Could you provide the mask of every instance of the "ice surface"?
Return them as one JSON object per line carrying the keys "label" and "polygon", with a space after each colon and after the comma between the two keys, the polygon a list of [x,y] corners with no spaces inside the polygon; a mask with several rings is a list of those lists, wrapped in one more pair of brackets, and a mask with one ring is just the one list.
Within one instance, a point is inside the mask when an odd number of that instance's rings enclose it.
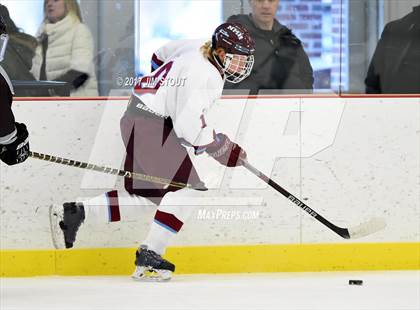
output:
{"label": "ice surface", "polygon": [[[113,277],[109,276],[97,277],[45,277],[23,278],[0,278],[0,309],[96,309],[100,310],[109,309],[267,309],[332,309],[337,310],[370,309],[415,310],[420,309],[420,271],[382,272],[277,273],[269,274],[210,275],[176,275],[170,283],[146,283],[132,281],[130,277]],[[361,279],[365,283],[361,286],[348,285],[349,279]]]}

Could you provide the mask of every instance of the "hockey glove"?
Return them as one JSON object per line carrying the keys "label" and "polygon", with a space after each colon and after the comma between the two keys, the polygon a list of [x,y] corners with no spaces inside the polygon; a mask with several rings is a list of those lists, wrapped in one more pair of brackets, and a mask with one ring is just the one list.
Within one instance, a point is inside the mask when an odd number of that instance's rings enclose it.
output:
{"label": "hockey glove", "polygon": [[16,140],[10,144],[4,145],[0,145],[0,159],[8,165],[14,165],[20,163],[24,161],[28,158],[29,154],[29,145],[28,132],[26,126],[22,123],[14,123],[17,131],[16,136]]}
{"label": "hockey glove", "polygon": [[228,167],[243,166],[243,160],[246,160],[247,155],[245,151],[237,144],[231,141],[225,134],[220,133],[215,136],[215,141],[211,144],[206,147],[205,151],[212,157],[220,163]]}

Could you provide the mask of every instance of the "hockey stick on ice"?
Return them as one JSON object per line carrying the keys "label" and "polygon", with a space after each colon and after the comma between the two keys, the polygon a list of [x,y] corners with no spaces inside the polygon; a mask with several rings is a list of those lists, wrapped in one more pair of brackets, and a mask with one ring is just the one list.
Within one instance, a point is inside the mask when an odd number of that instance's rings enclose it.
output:
{"label": "hockey stick on ice", "polygon": [[168,179],[133,172],[111,168],[103,166],[100,166],[93,164],[54,156],[30,151],[29,156],[33,158],[65,165],[79,168],[86,169],[109,174],[116,175],[128,178],[140,180],[158,184],[169,185],[178,188],[195,188],[193,185],[179,182],[174,182]]}
{"label": "hockey stick on ice", "polygon": [[369,221],[361,224],[357,226],[350,228],[345,228],[339,227],[335,225],[316,212],[300,200],[286,190],[267,176],[246,161],[244,161],[244,167],[254,174],[277,191],[287,198],[296,205],[302,209],[314,218],[345,239],[349,239],[360,238],[369,235],[385,228],[386,224],[382,218],[373,218]]}

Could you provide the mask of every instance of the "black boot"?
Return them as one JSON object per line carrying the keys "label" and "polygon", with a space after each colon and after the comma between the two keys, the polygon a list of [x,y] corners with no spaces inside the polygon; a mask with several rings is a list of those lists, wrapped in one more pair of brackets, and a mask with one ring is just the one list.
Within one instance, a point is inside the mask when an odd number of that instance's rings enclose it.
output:
{"label": "black boot", "polygon": [[166,281],[171,280],[172,274],[175,270],[175,265],[164,259],[160,255],[153,251],[148,249],[146,245],[141,245],[139,249],[136,252],[136,259],[135,261],[136,269],[132,276],[132,278],[136,280],[155,281]]}
{"label": "black boot", "polygon": [[72,248],[74,243],[76,239],[76,235],[79,228],[85,219],[85,214],[84,207],[82,203],[69,202],[63,204],[63,219],[58,223],[64,235],[65,247],[68,248]]}

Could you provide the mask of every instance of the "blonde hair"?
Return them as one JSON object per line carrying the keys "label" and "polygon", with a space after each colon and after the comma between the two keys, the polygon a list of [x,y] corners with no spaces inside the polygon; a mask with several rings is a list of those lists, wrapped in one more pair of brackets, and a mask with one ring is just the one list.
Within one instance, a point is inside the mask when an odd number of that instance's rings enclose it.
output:
{"label": "blonde hair", "polygon": [[[69,14],[75,17],[81,22],[83,22],[82,19],[80,8],[78,3],[77,0],[63,0],[65,5],[66,13],[65,17],[66,16],[69,15]],[[44,0],[44,21],[47,20],[47,10],[46,8],[47,0]]]}
{"label": "blonde hair", "polygon": [[212,49],[212,42],[210,41],[206,41],[200,48],[200,50],[202,54],[205,58],[213,58]]}

